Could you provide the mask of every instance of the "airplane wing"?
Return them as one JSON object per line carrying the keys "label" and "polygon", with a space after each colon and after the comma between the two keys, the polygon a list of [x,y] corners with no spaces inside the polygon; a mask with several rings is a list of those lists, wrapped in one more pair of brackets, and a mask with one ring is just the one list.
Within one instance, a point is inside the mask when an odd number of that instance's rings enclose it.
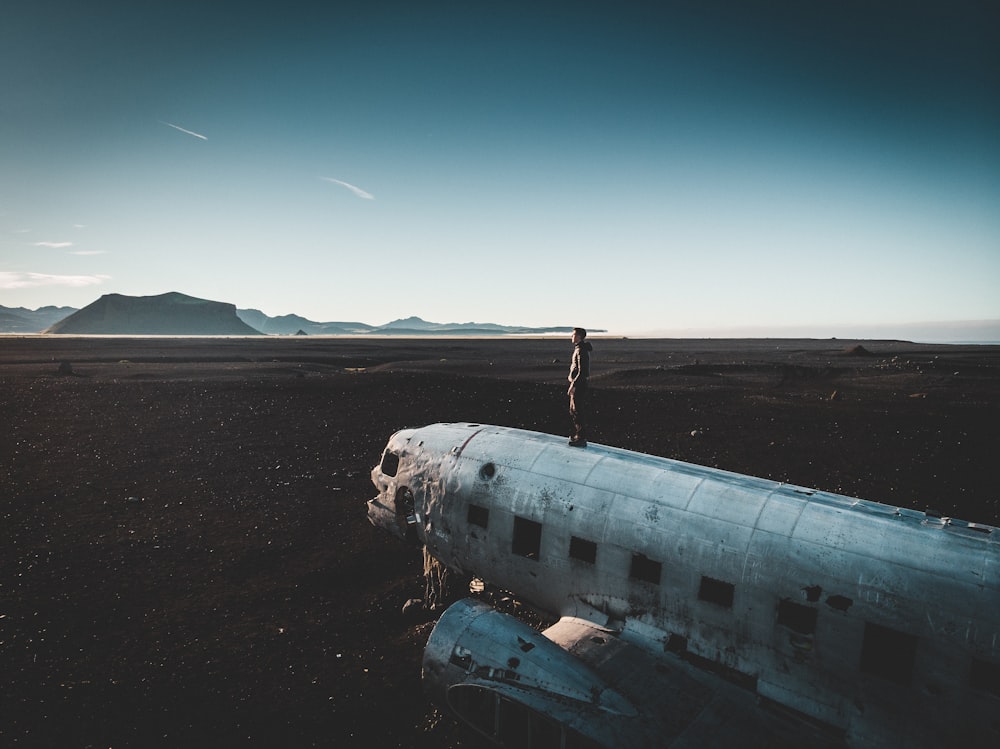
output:
{"label": "airplane wing", "polygon": [[477,600],[465,599],[452,605],[439,619],[425,649],[423,674],[425,688],[433,700],[449,706],[466,724],[504,747],[609,747],[691,749],[710,747],[842,747],[841,737],[831,736],[799,716],[763,709],[753,692],[695,667],[671,653],[651,657],[648,647],[622,639],[615,631],[578,618],[566,617],[541,633]]}

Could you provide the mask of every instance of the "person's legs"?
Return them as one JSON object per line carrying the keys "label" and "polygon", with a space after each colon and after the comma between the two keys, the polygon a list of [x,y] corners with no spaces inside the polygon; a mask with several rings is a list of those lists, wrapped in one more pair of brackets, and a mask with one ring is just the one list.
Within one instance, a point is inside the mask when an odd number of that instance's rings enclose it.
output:
{"label": "person's legs", "polygon": [[589,393],[587,388],[577,386],[570,394],[570,413],[573,424],[573,431],[570,440],[570,444],[581,445],[586,445],[586,428],[588,420],[588,405]]}

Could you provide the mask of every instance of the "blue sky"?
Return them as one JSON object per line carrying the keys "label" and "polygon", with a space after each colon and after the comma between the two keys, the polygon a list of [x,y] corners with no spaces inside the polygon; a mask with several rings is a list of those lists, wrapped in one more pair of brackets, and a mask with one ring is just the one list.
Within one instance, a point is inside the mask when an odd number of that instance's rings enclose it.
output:
{"label": "blue sky", "polygon": [[915,322],[1000,319],[1000,7],[993,2],[833,2],[493,3],[193,3],[77,2],[39,0],[6,10],[0,32],[0,305],[86,305],[106,293],[145,295],[172,291],[320,321],[354,320],[377,324],[414,314],[436,322],[473,321],[528,325],[581,325],[624,333],[743,330],[849,336]]}

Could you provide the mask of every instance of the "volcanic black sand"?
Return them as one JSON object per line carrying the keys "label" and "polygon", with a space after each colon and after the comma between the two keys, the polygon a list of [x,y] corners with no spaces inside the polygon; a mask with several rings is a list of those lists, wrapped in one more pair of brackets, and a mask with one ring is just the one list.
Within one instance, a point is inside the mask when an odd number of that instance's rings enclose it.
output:
{"label": "volcanic black sand", "polygon": [[[370,527],[363,504],[375,494],[368,474],[394,430],[439,421],[475,421],[566,434],[565,376],[572,345],[564,339],[153,339],[0,337],[0,745],[39,747],[319,746],[472,747],[478,744],[425,702],[419,683],[420,658],[432,621],[402,615],[403,602],[423,592],[419,552]],[[1000,525],[996,427],[1000,420],[1000,347],[829,340],[632,340],[594,338],[595,427],[593,441],[989,524]]]}

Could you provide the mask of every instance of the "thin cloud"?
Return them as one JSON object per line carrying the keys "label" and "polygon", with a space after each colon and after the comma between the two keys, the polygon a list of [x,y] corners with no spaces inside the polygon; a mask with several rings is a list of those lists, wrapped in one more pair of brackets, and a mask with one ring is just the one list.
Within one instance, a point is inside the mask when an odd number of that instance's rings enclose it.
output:
{"label": "thin cloud", "polygon": [[40,247],[52,248],[57,249],[65,248],[73,246],[73,242],[54,242],[42,241],[33,243],[33,246]]}
{"label": "thin cloud", "polygon": [[81,250],[77,251],[73,251],[69,254],[80,256],[86,256],[106,254],[107,251],[103,250]]}
{"label": "thin cloud", "polygon": [[160,121],[161,123],[177,130],[184,133],[203,140],[208,140],[207,136],[201,134],[184,128],[172,123],[165,121]]}
{"label": "thin cloud", "polygon": [[344,181],[338,179],[327,177],[321,177],[319,179],[340,185],[350,190],[359,197],[364,199],[373,200],[375,199],[374,195],[356,186]]}
{"label": "thin cloud", "polygon": [[11,289],[53,286],[83,287],[100,284],[112,277],[105,275],[86,275],[80,276],[44,274],[40,273],[0,272],[0,289]]}

